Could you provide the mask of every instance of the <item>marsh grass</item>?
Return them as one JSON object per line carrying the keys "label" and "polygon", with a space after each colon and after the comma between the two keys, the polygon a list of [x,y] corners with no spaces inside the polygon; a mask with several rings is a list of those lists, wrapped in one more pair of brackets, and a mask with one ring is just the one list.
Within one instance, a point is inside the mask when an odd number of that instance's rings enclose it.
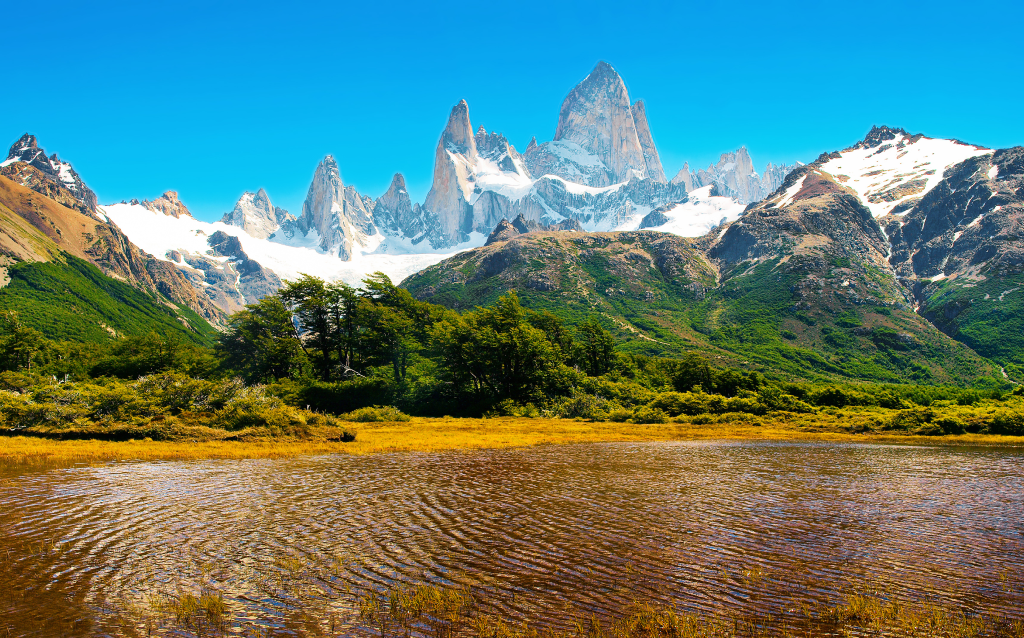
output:
{"label": "marsh grass", "polygon": [[746,414],[701,415],[677,417],[666,423],[646,424],[623,422],[521,417],[475,418],[437,418],[413,417],[407,422],[360,422],[356,441],[331,440],[333,432],[313,433],[307,438],[280,437],[235,441],[146,441],[55,440],[30,437],[0,437],[0,464],[41,465],[142,460],[193,460],[209,458],[275,458],[342,453],[363,455],[396,452],[436,452],[465,449],[521,447],[537,445],[612,442],[723,440],[806,440],[927,445],[1024,447],[1024,437],[986,434],[927,436],[872,429],[871,425],[880,418],[875,410],[838,409],[814,414],[778,413],[763,417]]}
{"label": "marsh grass", "polygon": [[[303,614],[311,633],[330,636],[358,634],[392,638],[626,638],[737,638],[839,636],[902,638],[1024,638],[1024,622],[1016,619],[984,617],[954,607],[925,603],[908,603],[886,597],[863,594],[848,595],[838,606],[799,604],[781,612],[764,607],[733,616],[727,609],[708,614],[683,612],[672,606],[636,599],[608,618],[565,607],[562,617],[547,617],[545,624],[532,626],[518,619],[490,612],[496,601],[484,599],[470,587],[441,587],[430,585],[409,585],[345,596],[352,610],[339,623],[339,612],[310,611]],[[182,593],[152,596],[147,609],[136,608],[131,612],[136,626],[151,635],[222,636],[272,636],[272,629],[257,624],[233,619],[222,595],[214,592]]]}

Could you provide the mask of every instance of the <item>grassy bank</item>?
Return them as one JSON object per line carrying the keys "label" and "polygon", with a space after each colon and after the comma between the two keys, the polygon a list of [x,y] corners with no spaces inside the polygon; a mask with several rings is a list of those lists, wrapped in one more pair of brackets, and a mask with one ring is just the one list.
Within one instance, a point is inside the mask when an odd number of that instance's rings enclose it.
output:
{"label": "grassy bank", "polygon": [[865,411],[838,410],[833,414],[776,414],[764,417],[745,415],[722,415],[711,420],[699,417],[683,417],[670,423],[652,424],[513,417],[483,419],[414,417],[407,422],[355,423],[356,441],[342,442],[311,432],[304,438],[288,436],[246,440],[162,441],[141,440],[107,441],[89,439],[63,440],[18,436],[0,438],[0,463],[33,463],[102,462],[114,460],[186,460],[206,458],[270,458],[337,453],[368,454],[395,452],[434,452],[450,450],[517,447],[547,444],[684,440],[808,440],[935,445],[970,445],[1024,447],[1024,437],[981,434],[926,436],[887,433],[866,429],[874,415]]}

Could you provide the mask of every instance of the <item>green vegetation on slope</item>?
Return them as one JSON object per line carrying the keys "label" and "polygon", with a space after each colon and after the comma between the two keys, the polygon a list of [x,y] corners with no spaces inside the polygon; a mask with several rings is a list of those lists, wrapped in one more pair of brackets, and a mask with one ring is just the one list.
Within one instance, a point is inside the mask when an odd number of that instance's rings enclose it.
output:
{"label": "green vegetation on slope", "polygon": [[[795,377],[818,379],[841,377],[888,383],[964,382],[978,380],[980,358],[926,326],[908,310],[879,304],[852,304],[843,297],[826,293],[829,279],[825,280],[825,293],[811,303],[796,304],[793,291],[802,279],[799,257],[794,257],[782,268],[778,259],[763,262],[751,268],[742,263],[729,274],[721,287],[709,292],[706,298],[689,312],[688,318],[693,328],[705,335],[712,345],[759,363],[769,370]],[[830,279],[848,281],[852,275],[834,274]]]}
{"label": "green vegetation on slope", "polygon": [[969,346],[980,354],[1003,366],[1010,377],[1016,380],[1024,379],[1024,273],[969,281],[963,284],[958,280],[941,280],[925,287],[928,297],[921,311],[944,332]]}
{"label": "green vegetation on slope", "polygon": [[945,336],[906,306],[875,266],[856,257],[834,255],[815,249],[798,254],[789,248],[784,258],[736,263],[717,280],[711,267],[687,241],[652,232],[587,235],[587,237],[534,235],[464,253],[408,278],[402,283],[416,298],[460,310],[494,303],[500,295],[515,290],[524,308],[551,312],[571,326],[595,317],[616,336],[622,351],[640,355],[675,357],[697,351],[728,366],[739,366],[790,379],[832,381],[844,379],[889,383],[1001,383],[996,368],[971,350]]}
{"label": "green vegetation on slope", "polygon": [[130,285],[107,276],[92,264],[65,253],[62,261],[42,262],[21,262],[8,267],[10,284],[0,289],[0,311],[16,312],[22,323],[51,339],[81,342],[105,342],[116,336],[135,336],[154,332],[164,335],[175,334],[192,343],[212,343],[217,333],[207,322],[190,309],[180,306],[170,307],[153,296]]}
{"label": "green vegetation on slope", "polygon": [[[949,386],[793,383],[755,371],[718,367],[696,353],[670,359],[619,352],[617,339],[593,316],[573,327],[551,312],[527,310],[514,293],[499,298],[494,305],[461,313],[415,299],[378,272],[359,289],[306,276],[235,315],[213,350],[176,338],[151,334],[94,345],[49,341],[8,314],[0,329],[0,419],[10,433],[63,438],[150,438],[322,437],[324,429],[340,427],[327,414],[351,421],[401,421],[406,413],[423,416],[555,417],[640,424],[761,422],[763,418],[792,422],[800,429],[933,435],[971,433],[1024,435],[1024,401],[1020,388],[963,389]],[[756,333],[760,321],[770,328],[782,313],[769,293],[762,307],[747,303],[738,319]],[[742,349],[745,338],[713,326],[713,338],[735,340]],[[860,326],[854,315],[846,313],[835,324]]]}

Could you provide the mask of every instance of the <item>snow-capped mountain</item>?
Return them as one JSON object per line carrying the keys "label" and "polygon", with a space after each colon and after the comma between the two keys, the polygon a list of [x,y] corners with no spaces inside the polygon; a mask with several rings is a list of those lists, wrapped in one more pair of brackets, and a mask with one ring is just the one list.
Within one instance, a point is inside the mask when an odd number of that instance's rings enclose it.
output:
{"label": "snow-capped mountain", "polygon": [[238,227],[254,238],[263,239],[270,237],[284,224],[296,221],[295,217],[282,208],[274,206],[265,190],[261,188],[255,193],[246,191],[239,199],[232,211],[225,214],[221,221],[226,224]]}
{"label": "snow-capped mountain", "polygon": [[904,130],[885,127],[873,127],[864,140],[847,150],[831,154],[820,168],[854,191],[876,218],[887,214],[905,212],[940,182],[946,169],[969,158],[993,153],[992,150],[962,143],[954,140],[934,139],[919,135],[911,135]]}
{"label": "snow-capped mountain", "polygon": [[768,167],[763,178],[754,171],[746,149],[724,155],[718,165],[691,175],[687,167],[671,182],[667,181],[642,100],[632,102],[622,79],[610,65],[601,61],[566,97],[559,112],[553,140],[538,144],[535,137],[522,154],[500,133],[473,126],[465,99],[455,104],[436,146],[432,186],[422,204],[412,202],[402,174],[395,174],[388,191],[375,200],[343,182],[336,158],[328,155],[317,165],[298,219],[272,204],[266,191],[246,192],[218,224],[196,221],[171,192],[155,200],[101,207],[144,250],[176,264],[195,285],[223,308],[234,311],[280,281],[308,273],[358,284],[365,275],[380,269],[398,280],[457,251],[482,246],[502,221],[518,219],[532,227],[602,231],[652,228],[694,237],[725,221],[734,220],[748,203],[765,197],[791,167]]}

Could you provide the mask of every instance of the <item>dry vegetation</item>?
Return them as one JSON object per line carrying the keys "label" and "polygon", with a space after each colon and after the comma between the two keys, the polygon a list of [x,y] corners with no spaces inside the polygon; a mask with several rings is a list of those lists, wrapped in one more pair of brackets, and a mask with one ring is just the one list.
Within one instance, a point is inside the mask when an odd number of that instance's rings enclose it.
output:
{"label": "dry vegetation", "polygon": [[0,438],[0,462],[36,464],[122,460],[188,460],[206,458],[269,458],[340,453],[367,454],[398,452],[435,452],[451,450],[516,447],[549,444],[646,441],[766,439],[781,440],[823,440],[849,442],[883,442],[896,444],[973,445],[1024,447],[1024,437],[981,434],[926,436],[873,432],[850,433],[878,417],[871,411],[847,409],[815,414],[775,414],[768,416],[729,414],[712,417],[681,417],[666,424],[646,424],[523,417],[473,418],[436,418],[412,417],[409,421],[360,423],[355,429],[358,437],[352,442],[331,441],[313,432],[311,438],[280,437],[242,441],[148,441],[56,440],[21,436]]}

